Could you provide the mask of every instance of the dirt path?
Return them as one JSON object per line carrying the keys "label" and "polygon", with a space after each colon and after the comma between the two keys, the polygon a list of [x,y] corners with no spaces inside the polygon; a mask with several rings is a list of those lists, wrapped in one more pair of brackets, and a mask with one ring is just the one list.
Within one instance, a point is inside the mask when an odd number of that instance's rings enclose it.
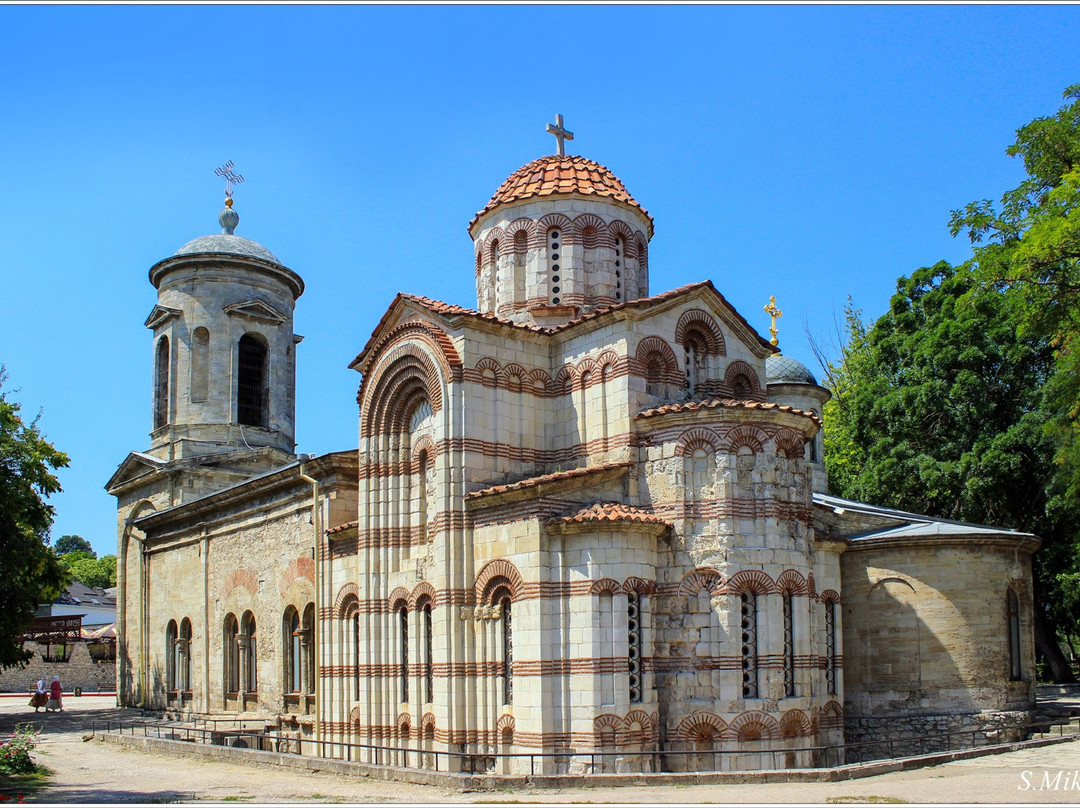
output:
{"label": "dirt path", "polygon": [[[310,802],[435,804],[476,802],[495,803],[821,803],[872,798],[915,802],[1080,803],[1080,786],[1069,788],[1080,765],[1080,744],[1076,742],[953,763],[907,772],[837,783],[727,785],[633,788],[587,787],[555,791],[523,790],[465,794],[437,787],[378,782],[324,773],[299,773],[288,770],[135,751],[94,740],[83,741],[94,720],[133,718],[132,712],[116,710],[111,697],[66,698],[64,714],[34,714],[23,699],[0,699],[0,732],[9,732],[16,722],[31,721],[43,730],[35,759],[55,772],[48,785],[32,796],[34,801],[73,803],[253,802],[258,803]],[[1044,771],[1052,784],[1057,772],[1065,772],[1056,790],[1041,790]]]}

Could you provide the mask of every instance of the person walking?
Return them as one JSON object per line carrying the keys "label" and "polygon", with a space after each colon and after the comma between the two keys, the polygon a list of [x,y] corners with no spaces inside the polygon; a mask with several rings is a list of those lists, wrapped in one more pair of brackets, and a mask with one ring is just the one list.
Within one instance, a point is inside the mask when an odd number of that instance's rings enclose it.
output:
{"label": "person walking", "polygon": [[44,676],[37,681],[34,695],[31,702],[35,709],[35,713],[39,712],[41,707],[46,705],[48,699],[47,684]]}
{"label": "person walking", "polygon": [[62,699],[62,686],[58,676],[54,676],[49,687],[49,699],[46,705],[46,711],[58,710],[63,712]]}

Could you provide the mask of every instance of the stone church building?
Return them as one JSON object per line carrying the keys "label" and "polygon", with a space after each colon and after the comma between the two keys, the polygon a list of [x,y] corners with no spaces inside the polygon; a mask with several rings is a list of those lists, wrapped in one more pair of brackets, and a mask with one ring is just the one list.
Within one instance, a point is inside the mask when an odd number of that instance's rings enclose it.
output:
{"label": "stone church building", "polygon": [[172,713],[252,717],[312,754],[374,761],[376,752],[352,744],[410,750],[427,766],[442,751],[439,768],[512,772],[529,762],[503,753],[543,753],[537,771],[651,770],[660,751],[668,769],[791,767],[843,761],[835,747],[889,734],[921,735],[939,728],[994,727],[1026,719],[1035,699],[1030,559],[1039,542],[1031,534],[933,519],[827,496],[822,453],[822,406],[830,395],[802,364],[777,352],[708,280],[653,294],[649,281],[653,218],[608,169],[582,156],[541,157],[512,173],[470,223],[477,299],[473,309],[400,292],[349,366],[358,373],[359,448],[317,456],[295,455],[295,306],[305,284],[264,246],[233,233],[239,220],[228,198],[220,233],[195,239],[149,269],[158,299],[145,323],[153,338],[153,428],[147,450],[130,452],[106,486],[118,498],[118,699]]}

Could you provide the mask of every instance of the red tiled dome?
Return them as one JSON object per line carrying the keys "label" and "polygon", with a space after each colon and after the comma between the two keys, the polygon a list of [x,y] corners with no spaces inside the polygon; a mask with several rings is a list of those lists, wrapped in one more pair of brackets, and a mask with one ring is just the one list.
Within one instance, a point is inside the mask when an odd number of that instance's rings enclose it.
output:
{"label": "red tiled dome", "polygon": [[522,167],[509,176],[497,190],[486,206],[474,216],[469,225],[470,231],[481,217],[499,205],[528,198],[567,194],[605,197],[635,207],[652,223],[652,217],[630,194],[620,180],[604,166],[580,156],[562,156],[553,155],[541,158]]}

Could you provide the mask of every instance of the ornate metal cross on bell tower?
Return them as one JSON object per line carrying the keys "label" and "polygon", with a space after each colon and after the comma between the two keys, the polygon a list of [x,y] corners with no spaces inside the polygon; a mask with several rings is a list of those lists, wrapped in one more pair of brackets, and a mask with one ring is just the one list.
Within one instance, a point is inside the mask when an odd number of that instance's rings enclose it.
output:
{"label": "ornate metal cross on bell tower", "polygon": [[215,169],[215,175],[226,179],[226,199],[225,203],[227,207],[232,207],[232,196],[234,184],[241,184],[244,180],[243,176],[233,172],[234,164],[232,160],[228,160],[224,165]]}
{"label": "ornate metal cross on bell tower", "polygon": [[564,140],[571,141],[574,139],[573,133],[565,129],[563,125],[563,118],[562,114],[556,114],[556,124],[547,124],[546,131],[554,135],[557,141],[557,154],[560,158],[565,156],[564,144]]}
{"label": "ornate metal cross on bell tower", "polygon": [[776,322],[778,318],[782,316],[782,313],[776,306],[775,296],[770,296],[769,303],[764,307],[764,311],[771,316],[771,325],[770,329],[771,338],[770,343],[774,346],[778,346]]}

